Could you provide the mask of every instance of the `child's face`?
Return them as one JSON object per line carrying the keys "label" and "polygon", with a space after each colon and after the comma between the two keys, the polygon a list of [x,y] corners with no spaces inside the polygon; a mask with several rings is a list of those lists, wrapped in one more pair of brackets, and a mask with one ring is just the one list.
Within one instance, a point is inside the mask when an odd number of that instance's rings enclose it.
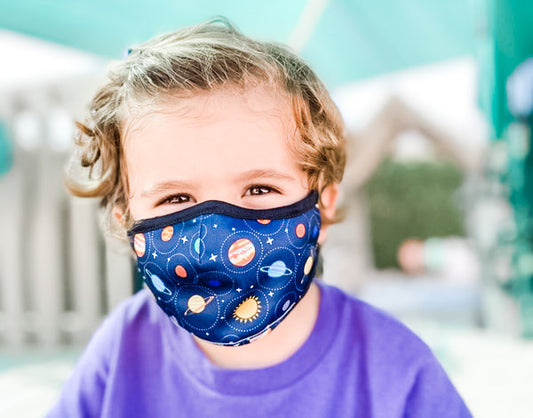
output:
{"label": "child's face", "polygon": [[295,125],[292,119],[288,100],[264,86],[244,91],[229,89],[214,91],[184,99],[168,99],[158,110],[129,123],[125,132],[125,156],[130,190],[129,207],[134,220],[149,218],[175,212],[207,200],[219,200],[243,207],[257,209],[273,208],[290,204],[302,199],[308,194],[307,177],[298,164],[289,144],[289,137],[295,134]]}

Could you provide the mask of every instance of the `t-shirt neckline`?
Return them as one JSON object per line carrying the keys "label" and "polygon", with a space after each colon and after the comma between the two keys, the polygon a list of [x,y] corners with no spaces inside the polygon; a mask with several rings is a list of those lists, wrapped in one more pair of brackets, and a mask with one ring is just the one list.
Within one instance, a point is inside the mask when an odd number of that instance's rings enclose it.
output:
{"label": "t-shirt neckline", "polygon": [[287,359],[277,364],[263,368],[253,369],[229,369],[214,365],[196,344],[191,335],[184,330],[176,327],[169,320],[164,329],[164,334],[169,336],[168,342],[176,354],[177,365],[193,378],[211,389],[226,395],[242,396],[258,394],[282,389],[295,381],[300,380],[316,366],[327,352],[335,336],[341,307],[330,306],[334,303],[332,291],[328,291],[328,286],[317,282],[320,293],[320,303],[317,318],[311,333],[302,346]]}

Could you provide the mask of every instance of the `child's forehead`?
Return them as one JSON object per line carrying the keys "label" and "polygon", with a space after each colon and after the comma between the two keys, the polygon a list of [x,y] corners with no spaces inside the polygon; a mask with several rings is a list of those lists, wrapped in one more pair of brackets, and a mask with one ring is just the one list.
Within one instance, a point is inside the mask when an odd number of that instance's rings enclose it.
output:
{"label": "child's forehead", "polygon": [[[173,120],[177,123],[191,127],[214,123],[226,122],[229,116],[235,124],[244,123],[249,119],[253,119],[255,123],[276,121],[281,124],[288,137],[292,137],[296,133],[296,129],[290,99],[287,93],[262,84],[251,87],[231,86],[219,88],[212,90],[170,94],[164,94],[144,105],[138,102],[124,114],[123,141],[127,140],[128,135],[135,131],[150,129],[160,124],[162,120]],[[220,112],[221,108],[232,111]]]}

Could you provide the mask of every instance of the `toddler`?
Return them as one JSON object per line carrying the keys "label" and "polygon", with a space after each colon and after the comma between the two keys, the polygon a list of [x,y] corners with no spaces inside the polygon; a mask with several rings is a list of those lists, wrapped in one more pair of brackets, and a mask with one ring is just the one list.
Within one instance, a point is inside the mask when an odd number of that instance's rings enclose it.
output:
{"label": "toddler", "polygon": [[319,247],[335,217],[335,205],[345,163],[345,142],[341,117],[325,88],[307,64],[283,46],[250,40],[224,21],[213,21],[164,35],[137,46],[110,72],[107,83],[94,96],[87,122],[79,125],[78,150],[79,164],[92,172],[89,179],[69,178],[68,187],[75,195],[100,197],[111,227],[127,236],[137,260],[138,270],[147,287],[119,305],[95,333],[48,417],[341,417],[470,417],[466,407],[428,347],[407,328],[382,312],[314,278]]}

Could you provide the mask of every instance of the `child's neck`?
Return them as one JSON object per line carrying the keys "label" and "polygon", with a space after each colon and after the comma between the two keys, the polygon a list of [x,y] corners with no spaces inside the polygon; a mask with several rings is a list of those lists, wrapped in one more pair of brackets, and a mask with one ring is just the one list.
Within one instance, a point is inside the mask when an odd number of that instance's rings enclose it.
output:
{"label": "child's neck", "polygon": [[271,333],[247,345],[236,347],[231,347],[215,345],[203,340],[195,338],[196,343],[212,363],[221,367],[235,369],[252,369],[268,367],[284,361],[297,351],[305,342],[311,333],[318,315],[320,300],[320,291],[317,285],[312,283],[310,289],[293,310]]}

